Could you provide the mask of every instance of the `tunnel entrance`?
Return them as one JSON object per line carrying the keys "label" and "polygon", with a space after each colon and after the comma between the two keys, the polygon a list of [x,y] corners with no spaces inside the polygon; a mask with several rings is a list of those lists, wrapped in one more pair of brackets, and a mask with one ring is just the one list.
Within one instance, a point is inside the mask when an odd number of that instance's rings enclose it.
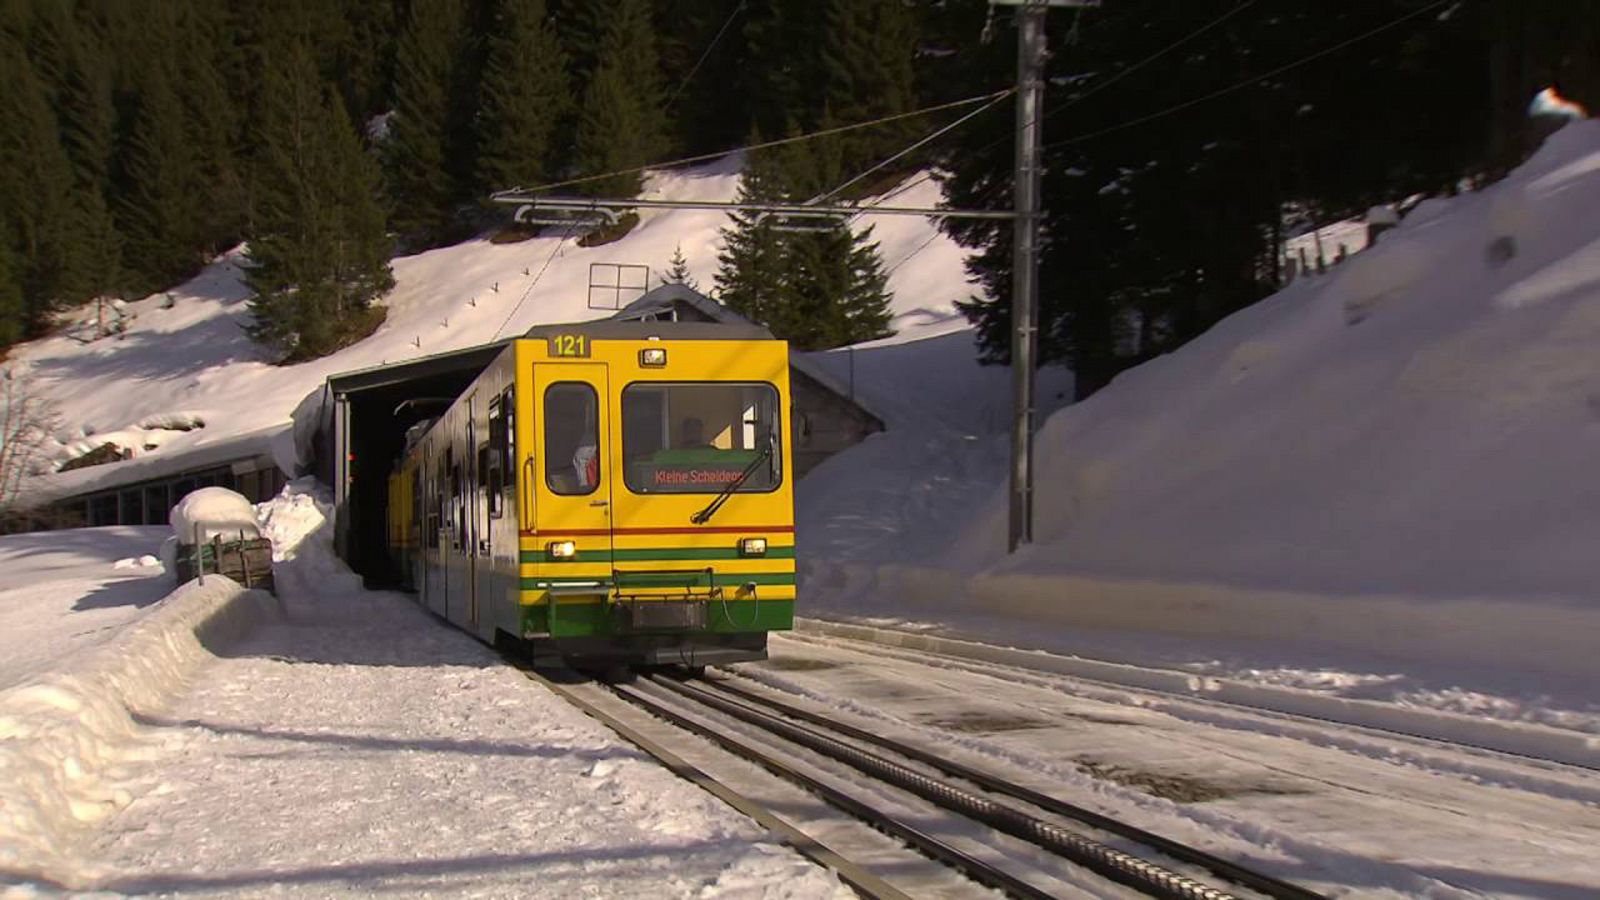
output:
{"label": "tunnel entrance", "polygon": [[334,487],[336,513],[335,540],[337,553],[372,587],[393,586],[401,580],[387,550],[388,480],[403,452],[405,433],[415,423],[442,413],[499,354],[509,341],[330,377],[327,385],[333,399],[331,421],[324,422],[332,439],[323,442],[331,465],[318,466]]}

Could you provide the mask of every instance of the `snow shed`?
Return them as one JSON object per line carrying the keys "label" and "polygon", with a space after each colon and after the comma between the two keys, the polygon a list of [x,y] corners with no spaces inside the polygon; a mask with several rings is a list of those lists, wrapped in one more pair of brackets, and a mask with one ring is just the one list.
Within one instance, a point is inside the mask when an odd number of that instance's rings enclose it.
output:
{"label": "snow shed", "polygon": [[335,551],[370,582],[387,582],[397,573],[387,572],[388,558],[385,545],[388,477],[403,451],[406,430],[416,423],[441,412],[511,343],[509,339],[491,344],[330,376],[323,393],[322,415],[313,441],[314,473],[335,490]]}
{"label": "snow shed", "polygon": [[[444,410],[510,344],[509,340],[331,376],[324,388],[317,432],[312,441],[314,472],[335,490],[335,551],[372,584],[397,581],[386,550],[387,480],[403,451],[406,429]],[[833,379],[798,353],[791,353],[791,385],[794,406],[789,422],[797,476],[801,477],[827,457],[884,428],[883,422]],[[666,285],[649,292],[607,319],[572,325],[591,329],[609,322],[664,322],[760,328],[709,298],[683,285]],[[545,333],[553,326],[541,325],[534,329]]]}

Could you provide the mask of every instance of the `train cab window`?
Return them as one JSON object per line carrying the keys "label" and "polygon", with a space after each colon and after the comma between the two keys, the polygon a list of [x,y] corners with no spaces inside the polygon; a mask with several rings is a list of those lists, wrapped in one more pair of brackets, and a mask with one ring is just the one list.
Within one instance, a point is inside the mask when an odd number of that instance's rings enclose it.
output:
{"label": "train cab window", "polygon": [[599,487],[601,476],[598,449],[598,397],[592,386],[581,382],[562,382],[551,385],[546,391],[544,403],[545,467],[546,483],[552,492],[561,495],[588,495]]}
{"label": "train cab window", "polygon": [[717,493],[742,478],[737,492],[770,492],[781,482],[781,436],[777,392],[770,384],[700,383],[639,383],[629,384],[622,392],[622,445],[625,483],[633,493]]}

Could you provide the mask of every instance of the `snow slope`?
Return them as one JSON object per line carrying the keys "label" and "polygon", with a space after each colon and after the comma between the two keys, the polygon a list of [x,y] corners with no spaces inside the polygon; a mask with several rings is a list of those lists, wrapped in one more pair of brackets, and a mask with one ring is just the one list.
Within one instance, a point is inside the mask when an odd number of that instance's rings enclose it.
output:
{"label": "snow slope", "polygon": [[[394,260],[395,288],[385,300],[389,317],[373,336],[326,358],[280,368],[242,332],[249,319],[248,292],[240,281],[241,252],[229,253],[187,284],[126,305],[127,332],[85,343],[81,327],[16,348],[10,357],[59,408],[62,423],[51,456],[63,461],[109,441],[134,452],[133,460],[34,479],[29,487],[39,499],[87,490],[108,479],[132,480],[134,470],[168,464],[181,453],[193,465],[207,454],[218,460],[264,452],[283,433],[297,404],[333,374],[485,343],[542,324],[604,318],[611,310],[589,308],[590,263],[645,264],[657,275],[680,246],[702,291],[712,288],[725,213],[700,210],[644,210],[641,224],[620,241],[597,248],[579,248],[559,232],[512,245],[478,240]],[[963,326],[953,303],[974,293],[961,267],[965,254],[927,220],[915,217],[867,215],[856,226],[871,226],[891,275],[896,328],[908,336],[942,333]],[[649,178],[648,198],[733,200],[739,161],[732,158],[698,168],[657,174]],[[913,180],[892,195],[894,205],[936,206],[940,195],[935,182]]]}
{"label": "snow slope", "polygon": [[1474,194],[1424,201],[1371,249],[1231,317],[1185,348],[1126,373],[1095,397],[1050,416],[1037,439],[1036,545],[1007,558],[1003,435],[985,452],[981,420],[949,421],[974,409],[1005,410],[996,372],[985,401],[953,389],[946,381],[970,362],[953,340],[855,352],[858,391],[888,391],[916,428],[879,436],[825,463],[800,490],[808,608],[815,614],[899,623],[937,632],[1356,698],[1569,727],[1591,735],[1600,729],[1600,659],[1592,650],[1600,619],[1600,323],[1600,122],[1576,122],[1557,133],[1533,159],[1499,184]]}
{"label": "snow slope", "polygon": [[[1600,596],[1600,481],[1593,465],[1600,448],[1600,177],[1600,123],[1582,122],[1558,132],[1536,157],[1503,182],[1476,194],[1422,203],[1376,246],[1323,279],[1309,279],[1230,318],[1182,350],[1127,373],[1098,396],[1051,419],[1040,432],[1038,545],[1009,565],[1010,570],[1080,572],[1342,591],[1401,591],[1426,596],[1485,595],[1595,605]],[[1001,537],[997,510],[968,535],[998,553]]]}

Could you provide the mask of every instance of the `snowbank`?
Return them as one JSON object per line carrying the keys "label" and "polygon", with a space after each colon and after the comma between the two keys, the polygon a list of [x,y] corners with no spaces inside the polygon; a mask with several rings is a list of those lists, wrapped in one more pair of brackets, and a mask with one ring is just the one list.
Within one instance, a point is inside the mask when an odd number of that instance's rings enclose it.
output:
{"label": "snowbank", "polygon": [[1534,158],[1502,182],[1476,194],[1421,203],[1376,245],[1323,278],[1309,278],[1231,317],[1180,350],[1127,372],[1093,398],[1050,417],[1037,441],[1036,544],[1010,558],[1005,556],[1005,493],[997,489],[976,521],[954,531],[974,602],[1039,621],[1135,627],[1173,634],[1225,634],[1374,648],[1404,659],[1452,658],[1595,676],[1600,666],[1582,640],[1600,625],[1600,480],[1593,475],[1600,448],[1600,157],[1600,123],[1578,122],[1555,134]]}
{"label": "snowbank", "polygon": [[236,638],[253,625],[275,614],[272,595],[246,590],[224,577],[208,577],[204,583],[185,584],[124,632],[83,657],[71,671],[48,674],[0,693],[0,870],[59,882],[82,874],[84,861],[74,858],[82,825],[94,823],[126,805],[131,798],[114,777],[117,764],[139,754],[138,717],[163,706],[184,684],[189,674],[211,655],[207,648]]}
{"label": "snowbank", "polygon": [[[76,855],[83,825],[92,824],[126,805],[131,797],[118,784],[118,767],[142,754],[139,720],[165,707],[218,646],[232,644],[257,624],[281,618],[285,607],[269,593],[246,590],[226,577],[212,575],[180,586],[114,638],[75,657],[68,668],[38,676],[0,694],[0,872],[56,882],[93,877],[94,867]],[[278,496],[253,508],[234,492],[213,488],[194,492],[173,513],[174,528],[228,517],[231,529],[243,524],[273,540],[275,557],[304,582],[341,583],[329,573],[298,572],[294,561],[311,538],[317,551],[307,555],[315,562],[329,557],[326,492],[310,478],[291,482]]]}

